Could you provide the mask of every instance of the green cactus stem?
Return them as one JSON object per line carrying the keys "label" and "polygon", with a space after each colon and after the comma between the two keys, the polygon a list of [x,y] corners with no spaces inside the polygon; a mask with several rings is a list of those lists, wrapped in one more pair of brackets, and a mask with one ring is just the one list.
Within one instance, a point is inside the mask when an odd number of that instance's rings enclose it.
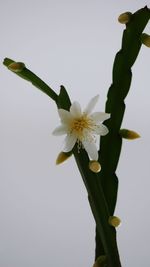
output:
{"label": "green cactus stem", "polygon": [[[88,193],[88,197],[91,208],[97,227],[97,231],[100,237],[100,241],[102,245],[103,254],[105,254],[108,262],[108,267],[121,267],[117,246],[116,239],[116,233],[115,228],[109,225],[109,219],[110,215],[107,203],[105,198],[100,180],[100,175],[99,177],[100,172],[98,173],[93,173],[89,168],[89,159],[85,150],[81,150],[78,154],[78,149],[76,145],[73,150],[74,155],[80,172],[84,183]],[[67,92],[63,86],[61,86],[60,93],[58,97],[58,104],[57,102],[58,107],[64,109],[69,110],[71,103]]]}
{"label": "green cactus stem", "polygon": [[[106,136],[101,138],[100,147],[100,151],[99,153],[102,170],[99,175],[100,177],[100,182],[102,185],[104,193],[109,209],[110,214],[113,215],[115,209],[117,196],[118,186],[118,179],[116,175],[116,170],[120,155],[122,143],[122,139],[119,133],[125,110],[125,105],[124,100],[128,93],[131,84],[132,74],[131,68],[133,65],[139,53],[141,46],[141,37],[142,33],[150,18],[150,9],[145,7],[132,14],[129,22],[127,23],[126,28],[123,33],[122,44],[121,50],[117,53],[115,59],[113,69],[113,80],[108,92],[106,106],[106,112],[111,114],[111,118],[103,123],[109,128],[109,134]],[[98,235],[96,238],[97,242],[96,254],[96,258],[103,254],[103,250],[100,244],[100,249],[98,249],[100,243]]]}
{"label": "green cactus stem", "polygon": [[24,66],[21,70],[22,71],[17,72],[12,70],[11,67],[12,63],[17,63],[15,64],[19,63],[14,61],[14,60],[7,58],[5,58],[3,62],[4,65],[10,70],[22,78],[30,82],[36,87],[46,94],[52,99],[56,102],[57,102],[57,94],[43,81],[36,75],[28,69],[25,66],[25,64],[23,63],[21,64],[24,64]]}

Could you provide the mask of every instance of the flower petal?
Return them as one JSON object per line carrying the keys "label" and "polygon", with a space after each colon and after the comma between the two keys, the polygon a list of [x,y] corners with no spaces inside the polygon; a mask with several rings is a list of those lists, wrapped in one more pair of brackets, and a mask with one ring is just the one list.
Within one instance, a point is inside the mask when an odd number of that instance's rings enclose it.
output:
{"label": "flower petal", "polygon": [[67,132],[67,127],[65,125],[61,125],[54,129],[53,133],[52,131],[52,134],[57,136],[66,134]]}
{"label": "flower petal", "polygon": [[65,139],[65,146],[63,150],[63,152],[67,152],[71,151],[74,146],[76,142],[77,138],[76,136],[72,134],[68,134]]}
{"label": "flower petal", "polygon": [[95,133],[102,136],[107,135],[109,131],[107,127],[105,125],[101,124],[99,125],[97,125],[94,130]]}
{"label": "flower petal", "polygon": [[90,158],[97,161],[98,159],[98,152],[96,146],[97,145],[93,142],[84,141],[82,142],[84,147],[84,148],[87,152]]}
{"label": "flower petal", "polygon": [[92,98],[86,107],[84,111],[86,114],[90,114],[91,112],[94,108],[98,100],[99,96],[100,95],[97,95],[93,98]]}
{"label": "flower petal", "polygon": [[63,123],[68,124],[72,118],[72,117],[69,111],[62,109],[58,109],[58,111],[60,118]]}
{"label": "flower petal", "polygon": [[110,114],[109,113],[101,112],[95,112],[91,114],[91,118],[97,123],[103,121],[104,121],[110,118]]}
{"label": "flower petal", "polygon": [[77,102],[73,102],[73,103],[70,108],[70,112],[73,117],[80,117],[81,115],[81,108],[79,103]]}

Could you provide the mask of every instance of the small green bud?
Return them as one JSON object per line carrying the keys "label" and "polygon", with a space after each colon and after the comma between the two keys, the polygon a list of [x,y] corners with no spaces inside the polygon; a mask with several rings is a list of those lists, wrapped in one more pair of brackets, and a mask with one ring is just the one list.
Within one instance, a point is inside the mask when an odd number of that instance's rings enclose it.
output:
{"label": "small green bud", "polygon": [[104,255],[101,256],[97,258],[95,263],[94,263],[93,267],[107,267],[107,257]]}
{"label": "small green bud", "polygon": [[97,161],[93,161],[95,160],[89,162],[89,168],[92,172],[96,173],[100,172],[101,168],[101,166],[99,162]]}
{"label": "small green bud", "polygon": [[128,139],[129,140],[133,140],[141,137],[140,136],[137,132],[131,130],[125,129],[121,129],[119,132],[122,138]]}
{"label": "small green bud", "polygon": [[119,217],[115,216],[110,216],[108,220],[108,222],[111,226],[116,227],[118,227],[121,223],[121,221]]}
{"label": "small green bud", "polygon": [[118,18],[118,22],[120,22],[122,24],[126,24],[130,21],[132,14],[131,12],[127,12],[120,14]]}
{"label": "small green bud", "polygon": [[11,63],[8,67],[8,69],[14,72],[18,73],[22,71],[25,67],[25,64],[21,62],[15,62]]}
{"label": "small green bud", "polygon": [[150,47],[150,35],[149,35],[145,33],[144,32],[141,36],[141,40],[142,44],[143,44],[148,47]]}
{"label": "small green bud", "polygon": [[62,163],[68,159],[72,154],[72,152],[60,152],[56,160],[56,165],[58,165]]}

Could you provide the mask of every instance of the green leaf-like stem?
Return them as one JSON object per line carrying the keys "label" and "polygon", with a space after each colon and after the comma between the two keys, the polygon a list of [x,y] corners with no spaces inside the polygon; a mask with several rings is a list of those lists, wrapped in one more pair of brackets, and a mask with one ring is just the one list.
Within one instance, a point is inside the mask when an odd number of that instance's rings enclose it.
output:
{"label": "green leaf-like stem", "polygon": [[[121,267],[121,265],[118,252],[116,240],[116,232],[114,228],[109,225],[108,220],[110,215],[107,203],[104,195],[102,186],[100,182],[99,172],[98,174],[93,173],[88,167],[89,163],[89,159],[85,150],[81,150],[79,154],[78,151],[77,145],[76,145],[73,150],[74,155],[80,172],[84,183],[88,193],[88,197],[92,212],[97,226],[97,230],[104,248],[105,254],[107,258],[108,263],[108,267]],[[69,110],[71,103],[71,102],[67,93],[67,92],[64,87],[61,87],[60,93],[58,97],[58,104],[59,108],[63,108],[64,109]]]}
{"label": "green leaf-like stem", "polygon": [[[103,123],[109,128],[109,134],[106,136],[101,138],[99,157],[100,155],[100,162],[102,166],[102,170],[100,173],[100,182],[103,188],[105,197],[108,205],[110,214],[113,215],[115,209],[117,196],[118,186],[118,179],[115,173],[119,159],[121,150],[122,143],[122,139],[119,133],[125,110],[125,105],[124,100],[128,93],[131,83],[132,74],[131,69],[139,53],[141,46],[141,35],[147,23],[150,18],[150,11],[146,6],[133,14],[130,21],[127,24],[123,34],[121,50],[117,54],[115,58],[113,69],[113,80],[108,92],[106,106],[106,112],[111,114],[111,118]],[[97,242],[97,246],[96,250],[99,251],[99,256],[97,253],[96,258],[103,254],[103,250],[98,248],[100,243],[97,236],[96,238]]]}
{"label": "green leaf-like stem", "polygon": [[[57,102],[57,94],[43,81],[36,75],[28,69],[25,67],[21,70],[23,71],[17,72],[13,72],[22,78],[30,82],[36,87],[46,94],[52,99],[56,102]],[[11,63],[15,63],[15,61],[11,59],[7,58],[5,58],[3,62],[4,65],[9,68],[9,66]]]}

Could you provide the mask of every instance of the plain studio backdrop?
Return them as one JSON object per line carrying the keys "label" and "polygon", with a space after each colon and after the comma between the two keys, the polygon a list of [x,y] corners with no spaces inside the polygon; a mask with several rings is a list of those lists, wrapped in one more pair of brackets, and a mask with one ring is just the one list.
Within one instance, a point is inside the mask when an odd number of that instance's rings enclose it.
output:
{"label": "plain studio backdrop", "polygon": [[[100,94],[100,100],[95,110],[104,111],[107,92],[111,82],[112,65],[116,52],[120,49],[122,34],[125,27],[117,22],[118,14],[127,11],[133,12],[149,4],[148,1],[136,0],[129,1],[71,0],[46,0],[40,1],[0,0],[0,33],[1,37],[0,48],[1,70],[0,81],[0,177],[0,267],[59,267],[92,267],[94,256],[95,242],[94,244],[95,224],[88,203],[86,191],[73,157],[59,167],[54,164],[57,156],[62,149],[63,138],[52,136],[52,131],[59,124],[59,120],[55,104],[44,94],[27,82],[18,77],[6,69],[2,64],[3,58],[9,57],[17,61],[24,61],[26,66],[38,75],[58,93],[61,83],[66,87],[72,100],[78,100],[83,107],[95,95]],[[150,200],[149,163],[150,137],[150,128],[149,121],[150,77],[149,73],[150,49],[143,46],[139,56],[133,68],[133,77],[131,89],[126,99],[126,111],[122,126],[137,131],[142,137],[134,141],[124,141],[120,160],[117,170],[117,174],[119,178],[119,189],[118,200],[115,214],[121,218],[123,224],[117,230],[118,244],[123,267],[150,267],[149,248],[150,232],[149,234],[150,217],[149,204]],[[150,34],[150,23],[144,31]]]}

